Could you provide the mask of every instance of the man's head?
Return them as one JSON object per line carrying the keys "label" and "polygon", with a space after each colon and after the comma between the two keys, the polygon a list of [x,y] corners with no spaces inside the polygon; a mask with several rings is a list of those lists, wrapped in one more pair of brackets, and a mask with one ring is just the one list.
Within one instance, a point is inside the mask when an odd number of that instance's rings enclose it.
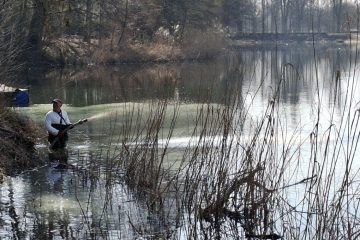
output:
{"label": "man's head", "polygon": [[61,112],[60,111],[62,105],[62,101],[59,99],[54,99],[52,100],[53,106],[53,111],[57,112]]}

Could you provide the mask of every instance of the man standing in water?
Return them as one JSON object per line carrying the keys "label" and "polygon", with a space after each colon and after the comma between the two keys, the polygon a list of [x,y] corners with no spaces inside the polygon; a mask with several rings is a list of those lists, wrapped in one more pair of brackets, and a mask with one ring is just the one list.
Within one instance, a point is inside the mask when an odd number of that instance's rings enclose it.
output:
{"label": "man standing in water", "polygon": [[64,148],[66,147],[66,142],[68,138],[67,132],[65,131],[64,130],[71,125],[67,112],[63,110],[61,110],[62,105],[62,101],[59,99],[54,99],[53,101],[52,99],[53,109],[46,114],[45,119],[45,126],[48,132],[48,140],[51,146],[51,149],[55,149]]}

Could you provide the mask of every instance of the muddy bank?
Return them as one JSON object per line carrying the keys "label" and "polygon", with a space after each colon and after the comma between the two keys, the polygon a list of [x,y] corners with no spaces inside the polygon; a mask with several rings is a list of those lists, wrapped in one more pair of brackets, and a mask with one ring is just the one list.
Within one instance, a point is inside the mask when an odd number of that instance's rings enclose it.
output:
{"label": "muddy bank", "polygon": [[0,110],[0,183],[2,182],[5,176],[10,176],[21,172],[26,169],[33,168],[42,164],[43,164],[36,155],[35,146],[35,142],[39,135],[42,131],[33,123],[27,118],[17,113],[14,110],[2,107],[1,105]]}

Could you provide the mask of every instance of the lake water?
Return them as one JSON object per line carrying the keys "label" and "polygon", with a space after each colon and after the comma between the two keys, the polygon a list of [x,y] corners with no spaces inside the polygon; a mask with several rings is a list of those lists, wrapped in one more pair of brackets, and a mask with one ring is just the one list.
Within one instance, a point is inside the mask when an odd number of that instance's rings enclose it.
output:
{"label": "lake water", "polygon": [[[170,224],[172,231],[176,232],[176,219],[171,217],[174,210],[175,199],[170,197],[165,200],[163,214],[152,213],[140,195],[122,181],[122,169],[115,171],[119,177],[110,184],[107,180],[109,174],[107,161],[116,147],[121,145],[122,134],[120,130],[129,117],[127,113],[133,108],[140,109],[144,116],[151,114],[151,104],[159,100],[167,100],[170,115],[176,103],[180,103],[180,110],[169,145],[171,150],[167,159],[169,166],[182,157],[184,149],[189,145],[199,107],[208,104],[218,106],[229,104],[229,97],[232,92],[239,92],[238,100],[244,103],[246,110],[246,123],[240,129],[245,142],[253,132],[252,126],[261,120],[278,86],[280,90],[277,108],[277,114],[281,120],[282,133],[278,140],[280,144],[289,142],[294,145],[302,143],[301,159],[306,159],[311,155],[310,144],[306,141],[314,130],[316,118],[320,116],[319,131],[324,133],[332,123],[341,123],[342,116],[354,114],[360,100],[358,84],[360,74],[356,58],[357,50],[344,45],[318,45],[315,49],[310,45],[291,45],[287,46],[232,49],[214,61],[166,64],[124,65],[108,67],[91,66],[49,70],[32,69],[24,81],[29,87],[32,106],[18,110],[28,116],[35,122],[41,124],[53,98],[61,98],[65,104],[62,108],[68,112],[72,122],[86,117],[90,121],[71,130],[67,149],[69,162],[73,167],[69,169],[55,169],[51,162],[35,170],[25,172],[15,177],[7,178],[1,186],[0,205],[0,239],[133,239],[142,236],[155,236],[170,227],[163,224]],[[289,173],[289,184],[308,176],[305,166]],[[38,149],[41,158],[47,159],[47,147],[44,139],[39,139]],[[353,132],[349,129],[343,137],[344,144],[351,140]],[[164,122],[164,140],[171,123]],[[177,238],[185,238],[186,233],[176,233]],[[297,193],[289,193],[294,200]],[[339,172],[343,165],[339,162]],[[359,168],[355,162],[354,170]]]}

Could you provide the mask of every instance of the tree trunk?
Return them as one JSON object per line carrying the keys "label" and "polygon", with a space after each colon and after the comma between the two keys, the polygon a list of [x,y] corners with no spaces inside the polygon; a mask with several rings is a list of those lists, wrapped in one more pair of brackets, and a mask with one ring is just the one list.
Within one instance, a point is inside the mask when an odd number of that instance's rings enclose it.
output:
{"label": "tree trunk", "polygon": [[341,25],[342,7],[342,0],[334,0],[332,1],[333,7],[333,13],[335,24],[335,30],[336,32],[340,32],[341,30]]}
{"label": "tree trunk", "polygon": [[28,61],[32,61],[31,62],[40,60],[42,44],[43,31],[45,22],[45,16],[46,10],[45,12],[44,2],[41,0],[33,0],[34,7],[29,28],[29,32],[27,44],[27,55]]}
{"label": "tree trunk", "polygon": [[91,23],[92,13],[91,15],[92,8],[92,4],[91,0],[86,0],[86,23],[85,25],[86,27],[84,39],[85,42],[90,43],[91,35]]}
{"label": "tree trunk", "polygon": [[127,23],[128,19],[127,20],[128,16],[128,0],[126,0],[125,7],[125,14],[124,19],[122,23],[122,28],[121,32],[117,45],[119,47],[123,37]]}
{"label": "tree trunk", "polygon": [[262,33],[265,33],[265,10],[266,12],[265,5],[265,0],[262,0],[261,4],[262,8]]}

